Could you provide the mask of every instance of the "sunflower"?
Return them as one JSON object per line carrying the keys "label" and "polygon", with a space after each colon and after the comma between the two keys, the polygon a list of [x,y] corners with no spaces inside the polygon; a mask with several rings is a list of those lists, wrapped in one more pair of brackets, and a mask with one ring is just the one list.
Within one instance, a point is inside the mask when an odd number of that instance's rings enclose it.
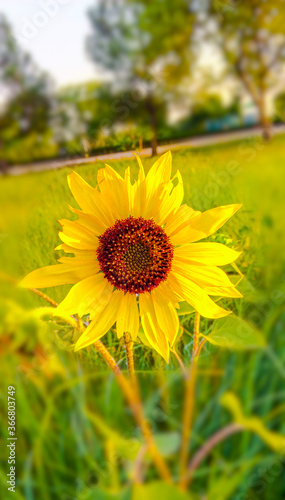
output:
{"label": "sunflower", "polygon": [[75,351],[86,347],[98,340],[112,328],[115,322],[118,339],[127,331],[135,341],[141,327],[148,344],[169,361],[169,348],[175,342],[179,327],[179,302],[186,301],[201,315],[207,318],[220,318],[231,313],[221,307],[209,297],[241,297],[225,272],[217,266],[223,266],[236,260],[240,253],[219,243],[211,242],[196,242],[213,234],[242,206],[237,204],[218,207],[201,213],[182,203],[184,194],[182,178],[179,171],[171,178],[172,153],[168,152],[159,158],[150,169],[146,177],[140,158],[136,155],[139,166],[138,179],[132,184],[128,167],[123,178],[108,165],[97,172],[97,188],[92,187],[74,171],[68,177],[69,187],[81,210],[69,207],[78,217],[76,221],[61,220],[62,231],[58,233],[62,243],[56,249],[72,255],[59,258],[60,264],[46,267],[33,271],[20,284],[28,288],[42,288],[68,284],[74,285],[57,308],[57,314],[89,316],[89,325],[76,343]]}

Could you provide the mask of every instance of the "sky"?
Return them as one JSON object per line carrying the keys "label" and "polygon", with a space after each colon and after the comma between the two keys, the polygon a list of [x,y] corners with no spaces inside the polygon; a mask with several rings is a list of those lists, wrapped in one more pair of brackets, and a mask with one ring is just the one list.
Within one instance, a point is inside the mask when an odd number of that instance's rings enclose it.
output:
{"label": "sky", "polygon": [[12,26],[14,34],[21,47],[31,54],[38,66],[52,75],[57,86],[61,87],[68,84],[100,79],[101,70],[93,62],[89,60],[84,47],[87,34],[91,32],[91,27],[86,13],[89,7],[93,5],[96,0],[0,0],[0,13],[4,14]]}

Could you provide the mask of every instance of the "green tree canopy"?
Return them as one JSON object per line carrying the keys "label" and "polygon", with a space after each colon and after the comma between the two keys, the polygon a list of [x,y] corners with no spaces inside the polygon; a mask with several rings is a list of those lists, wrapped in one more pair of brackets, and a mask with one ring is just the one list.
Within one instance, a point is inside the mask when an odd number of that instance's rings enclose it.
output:
{"label": "green tree canopy", "polygon": [[217,22],[214,32],[215,40],[218,44],[227,61],[229,70],[239,79],[259,110],[260,122],[263,128],[265,138],[270,135],[270,123],[266,100],[268,89],[275,83],[285,56],[285,42],[284,21],[285,5],[283,0],[273,0],[269,2],[264,0],[249,0],[245,2],[228,2],[217,0],[210,0],[210,14]]}
{"label": "green tree canopy", "polygon": [[[136,107],[136,120],[141,120],[138,111],[143,109],[148,115],[153,134],[152,143],[153,154],[156,154],[158,116],[161,112],[156,108],[160,103],[166,100],[166,95],[170,85],[179,81],[189,70],[189,43],[193,26],[193,15],[189,7],[189,1],[183,0],[176,0],[166,6],[164,1],[158,0],[152,1],[146,0],[111,0],[107,1],[99,0],[89,13],[93,33],[87,39],[87,48],[92,60],[113,77],[115,87],[121,92],[130,93],[136,88],[140,94],[140,105]],[[132,107],[128,110],[132,115]]]}

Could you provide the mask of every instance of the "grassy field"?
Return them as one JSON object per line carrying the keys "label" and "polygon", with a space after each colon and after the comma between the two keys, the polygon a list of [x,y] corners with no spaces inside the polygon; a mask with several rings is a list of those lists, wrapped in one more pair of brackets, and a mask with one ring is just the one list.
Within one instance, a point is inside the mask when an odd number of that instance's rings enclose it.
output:
{"label": "grassy field", "polygon": [[[6,276],[17,280],[35,268],[54,263],[61,253],[52,251],[59,244],[57,219],[74,218],[67,205],[76,205],[67,185],[67,176],[71,168],[17,177],[1,177],[0,182],[1,211],[0,216],[0,259],[3,278],[0,283],[0,329],[3,340],[1,350],[3,416],[1,420],[1,435],[6,440],[6,397],[8,384],[16,387],[17,409],[17,492],[13,498],[30,500],[155,499],[155,492],[134,492],[131,487],[134,461],[141,443],[141,438],[117,388],[116,382],[92,346],[77,356],[72,351],[73,332],[71,327],[42,321],[33,309],[47,304],[28,291],[15,288]],[[199,368],[197,399],[191,449],[192,453],[216,431],[231,421],[232,417],[220,403],[221,395],[230,390],[240,399],[245,416],[258,415],[269,429],[285,435],[284,403],[285,355],[285,251],[284,221],[285,205],[285,136],[278,136],[268,145],[256,139],[201,149],[186,149],[173,154],[173,172],[179,169],[183,177],[185,190],[185,201],[196,209],[203,211],[219,205],[242,203],[243,207],[212,239],[244,252],[237,263],[245,277],[239,286],[245,298],[222,303],[261,331],[267,342],[264,349],[234,352],[207,344]],[[284,460],[256,434],[247,431],[230,438],[215,448],[195,473],[189,495],[181,498],[212,500],[277,500],[285,498]],[[145,404],[145,412],[151,423],[160,449],[167,458],[174,476],[177,472],[176,453],[179,447],[183,393],[183,381],[176,359],[172,357],[169,365],[140,344],[135,347],[135,360]],[[177,347],[185,362],[189,361],[192,342],[193,315],[186,315],[180,318],[185,330]],[[112,331],[104,339],[122,369],[126,368],[125,350]],[[96,185],[96,173],[103,165],[97,162],[75,168],[90,184]],[[4,452],[1,464],[1,498],[8,499],[6,482],[7,458]],[[138,169],[135,161],[111,162],[120,174],[129,164],[136,175]],[[69,287],[45,290],[54,300],[61,301]],[[157,479],[156,472],[147,459],[143,472],[149,481]],[[202,320],[201,330],[208,333],[211,322]],[[154,160],[147,159],[144,163],[147,170]]]}

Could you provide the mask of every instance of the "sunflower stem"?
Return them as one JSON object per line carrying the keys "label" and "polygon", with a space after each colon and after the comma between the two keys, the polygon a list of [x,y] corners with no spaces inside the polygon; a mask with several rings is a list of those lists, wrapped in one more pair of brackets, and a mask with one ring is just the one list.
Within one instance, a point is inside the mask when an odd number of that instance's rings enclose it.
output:
{"label": "sunflower stem", "polygon": [[135,398],[141,403],[141,398],[139,386],[137,377],[135,372],[134,363],[133,341],[131,336],[128,332],[124,332],[124,340],[127,362],[127,364],[129,379],[133,389]]}
{"label": "sunflower stem", "polygon": [[[39,290],[35,288],[29,288],[29,290],[44,300],[49,303],[54,307],[58,307],[58,303],[51,298],[50,297]],[[6,281],[9,281],[16,284],[17,282],[17,280],[11,277],[7,276],[6,277]]]}
{"label": "sunflower stem", "polygon": [[187,376],[188,378],[188,373],[186,369],[182,360],[175,349],[170,348],[170,352],[172,352],[176,358],[181,369],[186,380]]}
{"label": "sunflower stem", "polygon": [[183,416],[182,439],[180,458],[180,477],[179,484],[182,489],[186,489],[187,485],[187,476],[186,478],[188,455],[189,443],[193,421],[195,390],[197,374],[197,363],[200,351],[199,346],[200,320],[200,316],[198,312],[196,312],[194,324],[194,335],[192,353],[192,360],[188,372],[185,385],[185,395]]}
{"label": "sunflower stem", "polygon": [[128,332],[124,332],[124,341],[126,353],[128,371],[129,377],[132,382],[132,383],[136,380],[134,366],[133,344],[132,338]]}
{"label": "sunflower stem", "polygon": [[193,358],[197,355],[197,353],[199,345],[200,325],[200,314],[196,312],[194,323],[194,331],[193,348],[193,352],[192,350]]}
{"label": "sunflower stem", "polygon": [[168,466],[155,445],[150,425],[143,415],[143,408],[138,393],[134,389],[131,383],[122,373],[116,362],[102,342],[99,340],[94,343],[95,348],[97,349],[104,358],[106,362],[112,370],[121,389],[124,394],[135,419],[141,430],[153,460],[161,476],[166,482],[171,483],[172,481],[171,475]]}
{"label": "sunflower stem", "polygon": [[57,307],[58,305],[58,303],[48,296],[39,290],[35,288],[30,290],[32,291],[32,292],[40,297],[49,303],[54,307]]}

